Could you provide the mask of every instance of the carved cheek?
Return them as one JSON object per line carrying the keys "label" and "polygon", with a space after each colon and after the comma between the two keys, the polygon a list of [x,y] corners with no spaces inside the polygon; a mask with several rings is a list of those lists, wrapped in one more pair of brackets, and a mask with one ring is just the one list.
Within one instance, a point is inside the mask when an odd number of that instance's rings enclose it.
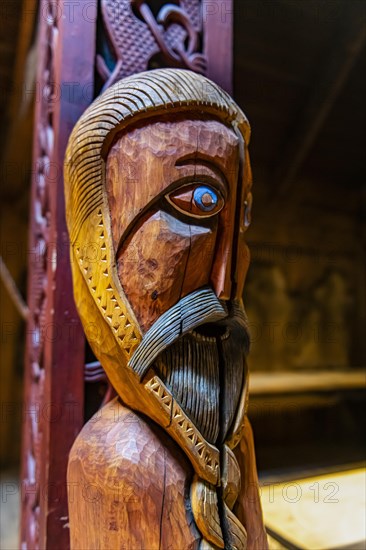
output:
{"label": "carved cheek", "polygon": [[117,257],[117,266],[119,278],[127,298],[143,331],[145,333],[160,316],[178,302],[180,298],[194,290],[208,284],[216,235],[216,231],[210,228],[186,224],[165,212],[159,211],[143,221],[133,233],[120,250]]}

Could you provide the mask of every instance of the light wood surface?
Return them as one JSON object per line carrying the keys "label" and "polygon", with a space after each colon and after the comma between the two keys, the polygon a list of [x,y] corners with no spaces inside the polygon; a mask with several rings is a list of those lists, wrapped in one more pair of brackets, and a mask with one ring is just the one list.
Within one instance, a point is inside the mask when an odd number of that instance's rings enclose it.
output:
{"label": "light wood surface", "polygon": [[[220,283],[212,275],[212,264],[215,259],[220,268],[230,269],[230,263],[224,263],[223,254],[215,254],[215,247],[223,246],[226,256],[230,255],[233,228],[228,232],[218,232],[218,224],[234,218],[237,169],[239,153],[237,135],[220,122],[201,117],[197,119],[179,119],[176,114],[165,121],[151,121],[122,133],[109,152],[106,167],[106,187],[111,210],[112,236],[117,255],[118,274],[127,298],[133,309],[144,334],[157,319],[184,296],[197,289],[211,284],[218,296]],[[194,193],[197,188],[208,186],[209,180],[218,199],[218,206],[206,212],[195,206]],[[224,197],[230,192],[234,200],[224,202]],[[185,193],[186,197],[178,205],[175,199]],[[167,202],[173,205],[170,211],[166,211]],[[228,287],[226,294],[231,295]]]}
{"label": "light wood surface", "polygon": [[304,479],[297,479],[276,483],[271,481],[261,487],[261,497],[266,527],[271,528],[273,539],[276,535],[288,542],[283,546],[309,550],[329,550],[344,547],[365,549],[366,539],[366,518],[365,514],[366,496],[366,472],[364,468],[359,468],[353,470],[311,477]]}
{"label": "light wood surface", "polygon": [[280,372],[253,372],[250,377],[250,391],[252,395],[302,393],[300,392],[319,391],[326,392],[340,390],[365,389],[366,385],[366,370],[346,371],[321,371],[299,372],[288,371]]}
{"label": "light wood surface", "polygon": [[[194,473],[191,465],[178,446],[172,443],[162,429],[142,415],[134,412],[122,405],[118,398],[114,398],[95,415],[84,427],[78,436],[70,453],[68,476],[71,547],[75,549],[88,548],[109,550],[120,547],[123,539],[123,547],[129,550],[142,549],[192,550],[198,548],[203,531],[214,547],[224,548],[217,506],[217,495],[212,485],[202,484],[197,476],[192,484]],[[261,550],[266,548],[266,535],[263,526],[252,431],[247,421],[242,439],[235,452],[236,458],[232,465],[241,468],[223,476],[223,487],[233,486],[234,499],[226,501],[232,506],[237,517],[247,528],[248,540],[242,541],[238,549]],[[214,526],[207,531],[207,516],[215,517]],[[235,518],[228,507],[229,523]],[[192,508],[189,504],[189,486],[191,493]],[[240,484],[240,472],[244,474]]]}

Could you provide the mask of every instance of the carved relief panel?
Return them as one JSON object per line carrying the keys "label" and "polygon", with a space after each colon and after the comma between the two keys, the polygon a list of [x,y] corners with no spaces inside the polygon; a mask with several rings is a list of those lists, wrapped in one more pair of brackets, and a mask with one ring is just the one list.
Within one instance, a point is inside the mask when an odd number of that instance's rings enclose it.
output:
{"label": "carved relief panel", "polygon": [[97,55],[97,67],[99,74],[104,82],[103,90],[126,76],[152,68],[163,67],[185,68],[204,74],[207,66],[206,56],[202,52],[202,32],[203,28],[201,0],[180,0],[176,2],[153,2],[146,0],[101,0],[101,10],[105,37],[102,41],[104,52]]}

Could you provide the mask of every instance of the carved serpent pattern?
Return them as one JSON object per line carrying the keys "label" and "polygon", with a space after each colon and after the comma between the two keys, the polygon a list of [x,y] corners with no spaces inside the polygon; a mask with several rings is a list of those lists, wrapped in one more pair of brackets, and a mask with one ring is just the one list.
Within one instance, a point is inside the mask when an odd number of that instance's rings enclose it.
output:
{"label": "carved serpent pattern", "polygon": [[97,56],[97,68],[100,75],[105,82],[103,90],[107,89],[112,84],[129,75],[147,70],[150,62],[154,57],[160,56],[158,66],[185,68],[204,74],[206,70],[206,59],[200,50],[202,27],[201,0],[180,0],[179,5],[167,4],[163,6],[155,18],[147,0],[101,0],[101,7],[104,25],[116,59],[115,66],[111,68],[101,54]]}

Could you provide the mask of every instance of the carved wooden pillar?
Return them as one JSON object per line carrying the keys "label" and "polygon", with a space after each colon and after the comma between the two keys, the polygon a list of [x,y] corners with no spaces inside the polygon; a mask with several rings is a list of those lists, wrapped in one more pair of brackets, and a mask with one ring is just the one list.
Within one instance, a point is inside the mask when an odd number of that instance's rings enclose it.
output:
{"label": "carved wooden pillar", "polygon": [[[154,67],[169,66],[193,69],[206,74],[230,92],[232,75],[232,0],[213,2],[206,0],[180,0],[173,5],[162,1],[122,0],[93,0],[86,2],[64,2],[60,0],[42,0],[39,5],[38,68],[33,160],[34,164],[32,187],[28,297],[30,313],[27,335],[22,473],[22,548],[53,548],[56,540],[59,548],[67,549],[69,542],[66,484],[66,470],[69,450],[84,422],[85,360],[84,353],[85,341],[72,296],[67,233],[64,216],[63,179],[62,165],[67,139],[77,119],[98,93],[123,76]],[[100,372],[90,375],[93,368],[85,371],[87,380],[100,378]]]}
{"label": "carved wooden pillar", "polygon": [[63,181],[63,159],[68,137],[73,126],[93,97],[93,86],[95,39],[95,24],[82,15],[82,3],[75,3],[72,13],[66,13],[64,4],[60,1],[42,0],[39,6],[38,69],[36,85],[36,104],[33,159],[33,175],[30,218],[28,303],[30,308],[25,363],[25,393],[23,435],[21,548],[26,549],[56,547],[67,548],[69,537],[67,526],[66,469],[68,452],[83,423],[84,414],[83,393],[84,336],[72,297],[67,232],[65,223]]}
{"label": "carved wooden pillar", "polygon": [[218,84],[229,93],[232,94],[233,84],[233,30],[234,0],[221,0],[217,1],[207,0],[203,0],[202,4],[204,43],[204,49],[207,59],[207,69],[206,76]]}

